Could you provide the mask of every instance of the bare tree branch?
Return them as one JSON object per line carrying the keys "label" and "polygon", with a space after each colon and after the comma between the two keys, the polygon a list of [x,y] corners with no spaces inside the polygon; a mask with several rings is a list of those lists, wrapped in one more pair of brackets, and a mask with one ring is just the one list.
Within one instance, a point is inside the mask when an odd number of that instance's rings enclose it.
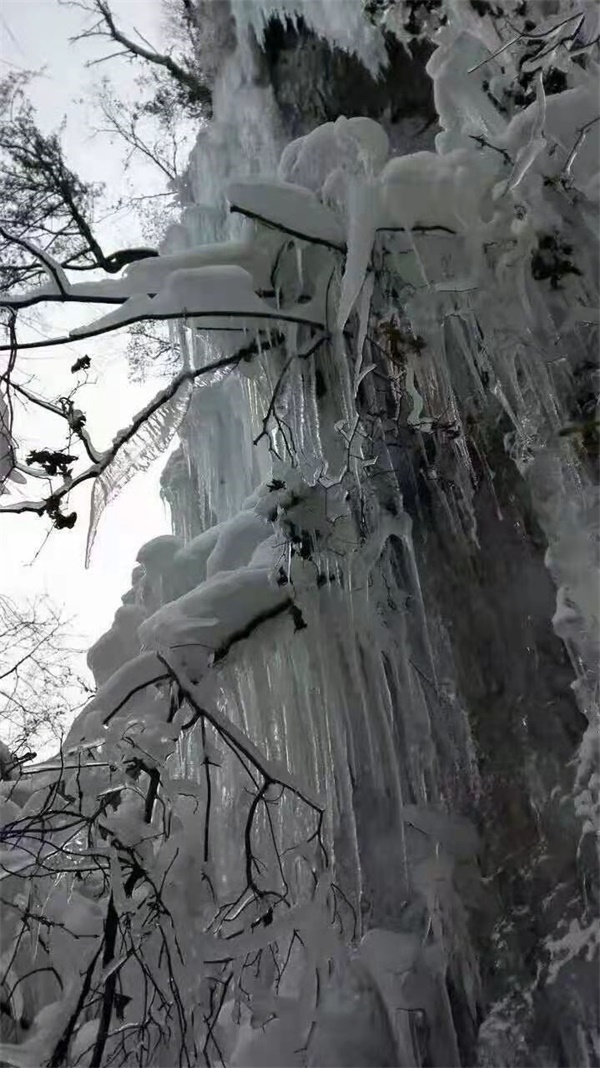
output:
{"label": "bare tree branch", "polygon": [[65,272],[59,263],[51,256],[46,252],[38,248],[31,242],[25,238],[10,234],[4,227],[0,226],[0,235],[9,243],[15,243],[28,251],[36,258],[42,262],[48,273],[50,280],[56,284],[58,292],[56,297],[62,301],[68,298],[69,284]]}
{"label": "bare tree branch", "polygon": [[137,58],[164,69],[173,80],[187,90],[191,101],[209,108],[211,104],[211,93],[206,85],[192,70],[173,59],[171,55],[145,47],[127,35],[116,22],[112,11],[106,0],[92,0],[91,6],[79,4],[83,9],[100,15],[98,21],[88,29],[77,35],[73,40],[78,40],[95,37],[105,37],[120,45],[131,58]]}
{"label": "bare tree branch", "polygon": [[68,479],[52,493],[51,497],[44,500],[34,501],[21,501],[0,507],[0,513],[15,513],[31,512],[41,515],[48,512],[49,506],[54,507],[75,488],[85,482],[98,477],[112,462],[118,453],[134,436],[143,424],[170,399],[174,397],[182,385],[223,368],[236,366],[242,357],[237,353],[232,356],[221,358],[198,369],[182,371],[133,419],[129,427],[116,436],[111,446],[91,465],[75,477]]}
{"label": "bare tree branch", "polygon": [[[103,189],[100,185],[83,181],[67,164],[61,143],[62,127],[56,133],[46,134],[38,126],[34,110],[24,93],[28,77],[12,75],[0,80],[0,225],[1,291],[10,291],[39,277],[41,264],[59,290],[69,291],[62,269],[88,270],[100,267],[110,274],[117,273],[130,262],[156,253],[154,249],[124,249],[106,255],[94,231],[93,211]],[[10,263],[6,258],[10,249]],[[33,256],[33,261],[23,251]]]}
{"label": "bare tree branch", "polygon": [[[181,311],[165,314],[159,314],[136,316],[124,322],[89,330],[84,333],[71,334],[38,342],[18,343],[18,351],[57,346],[67,344],[71,345],[75,342],[106,334],[141,321],[166,321],[176,319],[222,317],[222,313],[211,311],[187,309]],[[227,315],[228,319],[248,320],[250,318],[280,322],[296,323],[318,329],[322,329],[323,324],[316,320],[310,320],[299,315],[293,315],[273,308],[271,312],[262,312],[258,315],[249,316],[247,312],[228,311]],[[239,327],[218,327],[222,331],[238,331]],[[11,346],[5,345],[0,345],[0,352],[9,351]]]}
{"label": "bare tree branch", "polygon": [[0,596],[0,680],[4,684],[0,693],[0,735],[20,761],[24,760],[23,752],[49,742],[59,743],[66,723],[76,708],[80,707],[89,692],[74,664],[80,650],[75,647],[69,631],[69,622],[60,609],[46,596],[17,603],[7,596]]}

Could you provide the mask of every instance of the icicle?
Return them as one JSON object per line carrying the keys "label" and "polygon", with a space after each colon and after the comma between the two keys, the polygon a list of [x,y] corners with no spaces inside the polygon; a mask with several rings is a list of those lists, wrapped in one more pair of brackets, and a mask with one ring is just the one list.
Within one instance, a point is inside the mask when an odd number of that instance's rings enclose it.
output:
{"label": "icicle", "polygon": [[302,292],[304,286],[303,263],[303,257],[304,243],[300,241],[295,241],[295,247],[296,263],[300,292]]}
{"label": "icicle", "polygon": [[348,248],[337,317],[337,329],[342,331],[358,298],[366,276],[376,231],[381,212],[379,201],[379,187],[373,183],[362,183],[351,181],[348,188],[346,202],[346,210],[348,222]]}
{"label": "icicle", "polygon": [[[123,438],[118,434],[113,444],[114,456],[95,480],[91,498],[89,526],[86,545],[85,566],[89,566],[92,550],[100,520],[107,505],[136,473],[143,471],[163,452],[177,431],[187,411],[192,391],[191,383],[185,380],[173,396],[145,418],[142,410],[136,418],[139,428],[135,434],[129,436],[125,444],[115,448]],[[152,408],[154,401],[147,408]]]}
{"label": "icicle", "polygon": [[373,270],[367,277],[361,291],[358,314],[359,318],[359,327],[357,339],[353,394],[355,400],[361,380],[374,368],[373,364],[361,371],[364,346],[368,330],[370,310],[375,280]]}

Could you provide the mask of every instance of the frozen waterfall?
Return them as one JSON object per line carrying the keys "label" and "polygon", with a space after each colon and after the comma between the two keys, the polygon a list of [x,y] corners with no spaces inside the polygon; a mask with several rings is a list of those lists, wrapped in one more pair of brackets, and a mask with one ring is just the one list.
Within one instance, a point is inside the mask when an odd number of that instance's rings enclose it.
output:
{"label": "frozen waterfall", "polygon": [[[187,171],[191,200],[160,256],[127,269],[123,304],[103,319],[112,329],[139,314],[171,319],[194,387],[161,486],[172,512],[173,534],[144,544],[112,628],[89,653],[99,690],[72,729],[67,752],[99,752],[111,772],[85,771],[96,794],[120,797],[105,822],[126,851],[143,825],[142,780],[159,781],[142,855],[180,934],[172,960],[181,1013],[134,1064],[447,1066],[596,1065],[597,1049],[598,593],[597,473],[598,183],[597,63],[581,44],[576,63],[564,27],[579,17],[582,42],[589,4],[535,5],[535,32],[549,43],[535,65],[517,0],[499,4],[520,28],[509,48],[489,5],[456,0],[424,5],[431,48],[428,69],[439,124],[411,149],[411,122],[381,114],[338,114],[290,141],[260,49],[272,17],[288,18],[288,78],[302,87],[308,46],[336,49],[338,73],[362,61],[375,78],[385,62],[387,33],[407,37],[399,10],[419,4],[381,4],[383,27],[357,3],[232,0],[239,44],[220,66],[211,123],[201,131]],[[145,1006],[129,957],[120,965],[132,1022]],[[535,68],[526,105],[512,107],[510,88],[526,62]],[[158,909],[137,921],[122,878],[118,901],[149,939]],[[548,69],[565,71],[563,91],[548,91]],[[146,888],[136,899],[140,917],[153,895]]]}
{"label": "frozen waterfall", "polygon": [[[576,844],[596,823],[589,806],[598,777],[592,765],[595,734],[597,601],[589,579],[597,565],[597,490],[576,440],[561,432],[571,419],[581,369],[593,361],[596,252],[587,202],[564,204],[554,184],[579,125],[594,118],[594,91],[582,75],[565,94],[538,98],[510,122],[491,109],[483,66],[467,83],[455,73],[481,61],[489,42],[462,25],[459,4],[429,63],[442,129],[430,150],[391,158],[384,129],[371,120],[337,118],[287,146],[276,169],[274,151],[282,140],[269,87],[256,88],[247,44],[226,62],[212,125],[200,137],[189,168],[196,201],[169,249],[193,249],[204,241],[247,240],[272,267],[270,284],[253,275],[290,319],[271,325],[258,317],[236,336],[254,343],[256,355],[224,381],[194,392],[181,441],[162,478],[179,543],[155,558],[149,545],[130,599],[154,615],[139,629],[143,647],[191,646],[180,658],[190,674],[206,671],[205,647],[220,650],[222,611],[242,635],[212,669],[209,699],[269,757],[322,798],[330,863],[344,900],[343,952],[317,1015],[310,1064],[491,1064],[547,1063],[555,1041],[571,1063],[591,1063],[593,913],[574,889],[562,916],[552,903],[558,887],[570,885],[569,864],[549,858],[570,838],[584,884],[591,851]],[[223,889],[243,882],[237,846],[240,769],[223,764],[219,777]],[[296,1063],[289,1036],[280,1034],[278,1008],[269,1002],[276,1023],[241,1033],[231,1051],[232,1064]],[[186,345],[195,368],[240,343],[195,319]],[[304,824],[295,800],[289,798],[259,832],[283,843]],[[539,1036],[539,1000],[563,999],[571,988],[554,1038]],[[570,255],[576,263],[559,284],[540,284],[530,266]],[[572,192],[587,190],[597,128],[571,167]],[[205,750],[196,731],[179,754],[187,773],[201,781]],[[315,330],[291,314],[295,305],[333,334],[307,356]],[[522,938],[537,940],[537,974],[522,961]],[[542,913],[536,936],[522,934],[535,899]],[[509,976],[494,978],[497,958],[510,959]],[[575,774],[570,768],[585,721],[588,716]],[[264,622],[245,633],[247,618],[264,613]],[[227,183],[233,215],[222,212]],[[292,599],[296,615],[279,613]]]}

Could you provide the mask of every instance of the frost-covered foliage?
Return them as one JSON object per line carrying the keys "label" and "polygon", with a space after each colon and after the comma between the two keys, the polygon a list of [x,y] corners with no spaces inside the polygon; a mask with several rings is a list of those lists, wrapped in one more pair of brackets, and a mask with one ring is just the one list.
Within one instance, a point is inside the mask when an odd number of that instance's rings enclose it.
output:
{"label": "frost-covered foliage", "polygon": [[[485,481],[500,511],[484,441],[490,425],[530,496],[558,593],[554,625],[572,660],[576,697],[589,725],[578,754],[573,803],[581,821],[581,850],[597,822],[596,734],[598,609],[591,576],[598,565],[595,409],[578,397],[577,380],[593,365],[598,319],[597,265],[598,151],[597,51],[587,5],[444,3],[435,7],[435,49],[429,63],[440,124],[434,151],[391,159],[385,129],[368,118],[339,119],[290,144],[264,175],[233,174],[244,131],[215,85],[215,122],[201,137],[189,173],[205,200],[171,236],[164,256],[131,266],[113,293],[118,308],[77,333],[103,332],[139,318],[172,319],[185,360],[180,383],[195,381],[179,452],[170,461],[162,485],[174,508],[175,535],[145,544],[111,629],[89,652],[99,690],[73,726],[60,765],[4,788],[2,865],[11,922],[3,927],[4,1001],[12,1028],[0,1057],[11,1065],[197,1064],[470,1064],[484,1007],[469,917],[490,907],[476,862],[483,845],[470,822],[484,791],[469,719],[453,675],[451,643],[439,620],[428,618],[412,529],[425,508],[442,516],[448,540],[477,547],[476,487]],[[545,956],[523,1002],[593,965],[590,914],[586,905],[545,943]],[[508,994],[481,1028],[479,1058],[485,1064],[516,1063],[523,1032],[512,1038]],[[575,1035],[560,1032],[572,1063],[588,1049],[594,1007],[585,1003]],[[261,129],[259,143],[274,146],[277,136]],[[345,43],[334,15],[327,33]],[[266,91],[255,86],[254,105],[264,104]],[[239,69],[251,60],[241,40]],[[406,458],[419,457],[418,481]]]}
{"label": "frost-covered foliage", "polygon": [[[89,697],[90,691],[74,666],[75,659],[83,650],[77,649],[69,621],[60,609],[44,596],[16,601],[2,594],[0,598],[0,727],[2,746],[9,749],[8,770],[32,759],[40,751],[58,748],[71,721]],[[6,776],[0,767],[0,779]]]}

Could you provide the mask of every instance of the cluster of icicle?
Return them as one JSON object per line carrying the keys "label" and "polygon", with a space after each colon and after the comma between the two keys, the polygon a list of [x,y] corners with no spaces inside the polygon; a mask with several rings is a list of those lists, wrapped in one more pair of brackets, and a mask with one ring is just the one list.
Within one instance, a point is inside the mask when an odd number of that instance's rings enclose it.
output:
{"label": "cluster of icicle", "polygon": [[[447,3],[448,24],[436,31],[437,48],[429,64],[441,127],[434,151],[390,159],[386,134],[376,122],[359,118],[328,123],[283,150],[276,179],[250,178],[230,185],[227,194],[232,210],[251,220],[241,241],[192,248],[130,267],[124,282],[130,300],[96,324],[111,328],[141,316],[182,316],[194,333],[195,361],[231,351],[247,336],[265,353],[242,367],[246,382],[231,381],[194,398],[191,448],[210,486],[208,516],[229,519],[260,477],[269,477],[270,457],[251,446],[275,390],[280,418],[267,428],[273,454],[297,468],[308,484],[333,485],[382,457],[360,433],[355,398],[360,383],[368,393],[376,363],[377,324],[395,316],[426,345],[405,352],[406,425],[428,432],[438,419],[464,430],[465,413],[483,409],[491,392],[513,427],[505,443],[531,487],[537,512],[549,544],[548,565],[559,589],[554,625],[572,653],[579,702],[593,725],[597,697],[597,603],[589,572],[599,565],[593,530],[598,495],[576,455],[577,438],[559,435],[570,422],[563,400],[572,370],[593,355],[598,317],[594,252],[598,197],[597,73],[592,61],[582,67],[565,56],[564,39],[583,19],[577,3],[537,21],[536,34],[548,42],[542,63],[533,57],[535,99],[510,120],[498,105],[523,71],[523,40],[506,49],[495,19],[476,14],[468,4]],[[532,261],[565,257],[560,248],[574,249],[572,267],[556,285],[534,279]],[[461,511],[456,523],[466,526],[471,472],[464,436],[458,435],[454,448],[462,459]],[[544,74],[555,68],[568,72],[567,88],[546,96]],[[302,358],[319,330],[328,336],[327,359]],[[584,744],[583,805],[594,735],[594,725]],[[222,470],[229,430],[238,427],[231,440],[237,462]],[[204,410],[223,404],[220,436]]]}

